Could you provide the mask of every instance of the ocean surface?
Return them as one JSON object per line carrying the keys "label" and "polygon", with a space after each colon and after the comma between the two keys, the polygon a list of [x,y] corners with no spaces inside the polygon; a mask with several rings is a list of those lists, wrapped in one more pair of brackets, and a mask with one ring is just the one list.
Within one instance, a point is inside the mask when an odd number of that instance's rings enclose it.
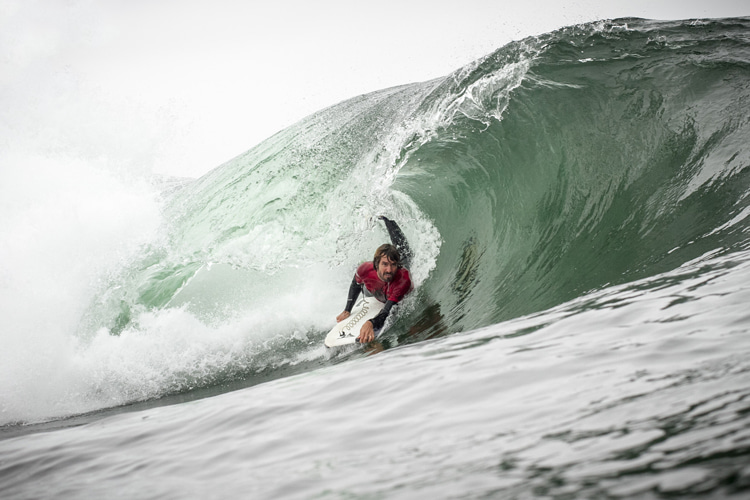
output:
{"label": "ocean surface", "polygon": [[[135,181],[74,162],[66,166],[36,164],[50,175],[29,176],[2,188],[0,268],[0,497],[4,499],[91,499],[278,498],[301,499],[747,498],[750,494],[750,18],[658,22],[630,18],[579,25],[511,43],[445,77],[358,96],[313,114],[196,180]],[[378,214],[398,220],[414,252],[411,270],[416,286],[372,345],[327,351],[322,340],[343,308],[354,268],[387,239]]]}

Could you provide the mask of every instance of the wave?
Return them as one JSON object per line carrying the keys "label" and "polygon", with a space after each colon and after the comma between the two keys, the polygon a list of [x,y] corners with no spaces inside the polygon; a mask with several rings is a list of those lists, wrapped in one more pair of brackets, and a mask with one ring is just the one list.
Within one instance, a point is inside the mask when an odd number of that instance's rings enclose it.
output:
{"label": "wave", "polygon": [[[581,25],[515,42],[443,78],[392,88],[357,97],[315,113],[199,179],[173,188],[155,220],[162,226],[138,250],[96,272],[97,282],[79,295],[77,323],[54,337],[67,348],[40,352],[19,340],[31,360],[31,375],[2,388],[6,422],[39,420],[214,386],[327,359],[320,341],[343,305],[352,270],[387,238],[374,217],[383,213],[399,221],[414,251],[412,271],[417,288],[392,321],[383,339],[386,347],[482,327],[538,312],[611,286],[657,277],[680,266],[719,256],[743,255],[748,246],[750,167],[747,108],[750,91],[750,20],[746,19],[667,22],[627,19]],[[46,384],[48,358],[54,358],[59,380],[54,394],[38,389]],[[23,371],[17,360],[8,371]],[[28,392],[41,396],[28,404]]]}

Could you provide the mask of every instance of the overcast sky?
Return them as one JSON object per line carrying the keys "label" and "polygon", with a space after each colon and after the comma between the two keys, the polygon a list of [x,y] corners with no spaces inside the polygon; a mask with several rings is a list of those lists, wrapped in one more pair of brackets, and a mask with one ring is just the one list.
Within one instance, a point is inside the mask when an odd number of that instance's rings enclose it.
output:
{"label": "overcast sky", "polygon": [[191,0],[0,0],[0,162],[0,168],[11,168],[9,153],[17,163],[26,154],[73,157],[146,173],[199,176],[314,111],[356,95],[391,86],[443,76],[513,40],[596,19],[624,17],[667,19],[750,16],[750,3],[745,0],[627,0],[623,1],[475,0],[386,0],[359,2],[355,0],[292,1]]}

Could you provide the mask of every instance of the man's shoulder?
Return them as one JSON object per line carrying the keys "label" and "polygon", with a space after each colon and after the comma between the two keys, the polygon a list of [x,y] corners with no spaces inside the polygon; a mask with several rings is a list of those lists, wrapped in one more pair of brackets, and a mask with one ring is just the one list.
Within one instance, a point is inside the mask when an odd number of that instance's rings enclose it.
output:
{"label": "man's shoulder", "polygon": [[364,277],[368,274],[374,271],[374,267],[372,261],[365,261],[360,264],[357,268],[356,273],[357,276]]}
{"label": "man's shoulder", "polygon": [[410,274],[408,270],[404,268],[400,268],[398,273],[396,277],[396,282],[399,286],[404,288],[407,292],[411,287],[411,279]]}

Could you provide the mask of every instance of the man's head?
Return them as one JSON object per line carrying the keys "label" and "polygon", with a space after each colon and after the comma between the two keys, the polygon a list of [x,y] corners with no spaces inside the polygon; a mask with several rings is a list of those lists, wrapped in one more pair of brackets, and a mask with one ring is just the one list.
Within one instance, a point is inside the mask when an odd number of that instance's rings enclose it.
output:
{"label": "man's head", "polygon": [[400,265],[400,256],[398,251],[392,244],[383,244],[376,250],[373,262],[374,266],[379,278],[383,281],[387,282],[391,282],[395,276],[397,270]]}

